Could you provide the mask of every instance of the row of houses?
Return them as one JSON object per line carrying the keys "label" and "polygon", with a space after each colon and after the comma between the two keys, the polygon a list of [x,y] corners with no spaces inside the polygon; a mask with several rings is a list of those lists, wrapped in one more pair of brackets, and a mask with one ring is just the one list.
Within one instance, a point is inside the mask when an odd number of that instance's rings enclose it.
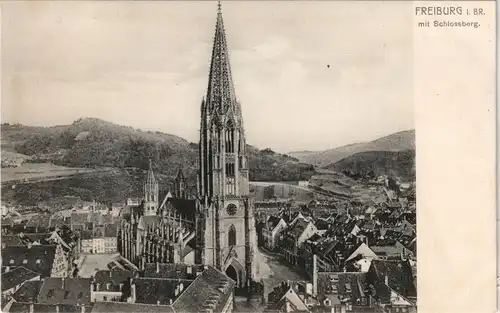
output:
{"label": "row of houses", "polygon": [[267,300],[267,306],[264,312],[268,313],[275,312],[309,312],[342,313],[352,312],[361,313],[379,313],[383,312],[398,313],[416,313],[416,284],[412,276],[411,265],[407,262],[395,260],[374,260],[367,272],[321,272],[316,270],[311,281],[286,281],[275,287],[269,294]]}
{"label": "row of houses", "polygon": [[[356,312],[365,309],[376,309],[382,312],[408,312],[416,308],[416,222],[415,211],[407,206],[405,210],[400,205],[393,209],[388,206],[366,207],[364,211],[338,210],[326,216],[316,217],[309,209],[293,212],[288,209],[281,210],[278,214],[270,216],[259,225],[259,243],[263,248],[281,254],[284,260],[307,273],[311,281],[312,290],[307,293],[313,299],[314,307],[321,307],[329,312],[353,311],[353,307],[365,307],[361,309],[356,308]],[[356,289],[365,296],[356,297],[349,305],[343,302],[346,298],[344,291],[345,284],[336,285],[345,278],[351,280],[348,290]],[[331,278],[334,284],[326,289],[322,287],[326,275]]]}
{"label": "row of houses", "polygon": [[122,270],[103,270],[97,271],[90,278],[68,277],[44,277],[39,273],[32,271],[21,266],[2,273],[2,292],[4,303],[2,312],[82,312],[100,313],[105,312],[219,312],[223,313],[232,312],[233,308],[235,282],[229,278],[223,273],[210,266],[192,266],[184,264],[164,263],[146,264],[144,271]]}

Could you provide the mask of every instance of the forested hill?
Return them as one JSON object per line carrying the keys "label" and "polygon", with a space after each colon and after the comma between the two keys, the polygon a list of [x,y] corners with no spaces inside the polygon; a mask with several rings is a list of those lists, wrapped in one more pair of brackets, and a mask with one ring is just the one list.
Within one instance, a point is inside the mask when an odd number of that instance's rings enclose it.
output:
{"label": "forested hill", "polygon": [[[99,167],[132,168],[147,169],[150,158],[153,162],[154,170],[160,174],[170,178],[174,177],[179,168],[183,168],[189,180],[194,183],[198,152],[198,145],[174,135],[158,132],[143,131],[115,124],[95,118],[82,118],[69,125],[49,127],[33,127],[21,125],[2,124],[2,148],[19,153],[31,156],[31,162],[50,162],[56,164],[77,167]],[[250,174],[250,180],[267,181],[273,181],[308,180],[314,173],[314,167],[300,162],[296,158],[276,153],[269,149],[260,150],[248,145]]]}
{"label": "forested hill", "polygon": [[415,150],[408,150],[404,151],[370,151],[357,153],[332,164],[327,165],[323,168],[330,170],[344,173],[350,177],[362,177],[368,175],[369,173],[374,177],[381,175],[387,175],[391,177],[397,177],[405,181],[415,181],[416,177],[415,162]]}

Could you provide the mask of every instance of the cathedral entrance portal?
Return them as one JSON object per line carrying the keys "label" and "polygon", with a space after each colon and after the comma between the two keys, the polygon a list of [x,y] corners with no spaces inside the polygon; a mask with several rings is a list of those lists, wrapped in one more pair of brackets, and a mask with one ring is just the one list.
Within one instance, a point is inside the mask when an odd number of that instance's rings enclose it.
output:
{"label": "cathedral entrance portal", "polygon": [[227,276],[234,280],[238,286],[238,275],[235,268],[231,265],[229,265],[225,272]]}
{"label": "cathedral entrance portal", "polygon": [[246,279],[245,272],[244,268],[243,267],[237,259],[233,257],[225,264],[227,264],[225,268],[225,274],[236,282],[236,288],[243,287],[244,287]]}

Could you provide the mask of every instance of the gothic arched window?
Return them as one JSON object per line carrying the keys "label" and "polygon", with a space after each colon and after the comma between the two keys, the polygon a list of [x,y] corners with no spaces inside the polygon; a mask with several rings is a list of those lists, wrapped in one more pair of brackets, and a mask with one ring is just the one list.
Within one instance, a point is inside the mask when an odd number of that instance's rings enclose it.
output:
{"label": "gothic arched window", "polygon": [[229,227],[228,236],[228,243],[229,247],[235,246],[236,244],[236,230],[233,224]]}
{"label": "gothic arched window", "polygon": [[227,127],[225,133],[225,146],[226,144],[225,151],[228,153],[233,153],[234,151],[234,127],[232,122],[230,120],[227,124]]}

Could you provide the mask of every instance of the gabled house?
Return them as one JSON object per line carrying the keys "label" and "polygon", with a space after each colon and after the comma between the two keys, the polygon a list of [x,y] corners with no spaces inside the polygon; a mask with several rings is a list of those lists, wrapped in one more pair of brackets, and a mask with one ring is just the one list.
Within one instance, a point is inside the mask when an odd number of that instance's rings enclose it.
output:
{"label": "gabled house", "polygon": [[288,228],[284,236],[280,246],[282,252],[287,260],[292,264],[297,265],[299,257],[299,250],[303,245],[304,242],[315,234],[317,233],[317,229],[313,223],[305,219],[300,219],[295,222],[292,226]]}
{"label": "gabled house", "polygon": [[40,274],[32,271],[24,267],[20,266],[8,271],[3,272],[1,275],[1,282],[2,298],[7,297],[12,295],[23,286],[26,282],[40,280]]}
{"label": "gabled house", "polygon": [[411,264],[407,261],[377,260],[373,260],[369,270],[366,275],[371,297],[374,305],[380,307],[386,312],[392,313],[395,312],[416,312],[416,306],[417,291]]}
{"label": "gabled house", "polygon": [[354,268],[361,272],[368,272],[372,261],[373,260],[378,258],[377,254],[372,250],[365,243],[361,243],[357,249],[346,259],[346,263],[352,263]]}
{"label": "gabled house", "polygon": [[68,273],[68,260],[62,249],[61,245],[30,245],[26,246],[13,246],[2,249],[2,267],[12,269],[18,266],[22,266],[34,272],[40,273],[41,278],[50,277],[65,277]]}
{"label": "gabled house", "polygon": [[311,312],[306,304],[304,295],[299,295],[299,289],[297,284],[286,282],[282,282],[279,286],[275,287],[272,292],[268,296],[268,306],[266,312],[276,312],[274,311],[291,313],[294,312]]}
{"label": "gabled house", "polygon": [[90,306],[91,302],[90,291],[90,278],[57,278],[53,277],[44,279],[44,281],[41,287],[38,297],[38,303],[43,304],[54,305],[59,304],[81,306]]}
{"label": "gabled house", "polygon": [[283,218],[271,216],[267,221],[262,231],[264,248],[265,247],[270,250],[275,250],[280,241],[280,237],[283,231],[286,229],[287,225]]}

